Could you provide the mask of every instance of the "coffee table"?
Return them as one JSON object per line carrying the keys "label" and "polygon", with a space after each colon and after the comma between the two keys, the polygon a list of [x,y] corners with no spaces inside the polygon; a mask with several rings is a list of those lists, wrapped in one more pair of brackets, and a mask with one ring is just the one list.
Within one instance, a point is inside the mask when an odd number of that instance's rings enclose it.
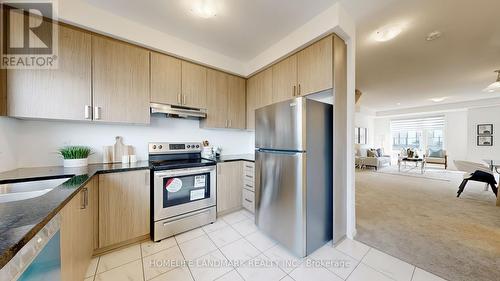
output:
{"label": "coffee table", "polygon": [[421,174],[424,174],[426,161],[422,158],[412,158],[404,157],[398,159],[398,171],[401,172],[401,164],[404,163],[405,165],[406,166],[408,162],[415,163],[415,166],[418,167],[419,162],[421,166]]}

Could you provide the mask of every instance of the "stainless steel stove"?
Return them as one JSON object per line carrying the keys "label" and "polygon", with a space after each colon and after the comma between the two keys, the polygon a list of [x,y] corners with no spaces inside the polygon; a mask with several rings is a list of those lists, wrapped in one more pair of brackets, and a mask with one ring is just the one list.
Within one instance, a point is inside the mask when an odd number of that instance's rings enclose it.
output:
{"label": "stainless steel stove", "polygon": [[149,143],[149,159],[151,170],[151,237],[153,241],[158,241],[182,232],[215,222],[216,218],[216,162],[201,158],[202,143]]}

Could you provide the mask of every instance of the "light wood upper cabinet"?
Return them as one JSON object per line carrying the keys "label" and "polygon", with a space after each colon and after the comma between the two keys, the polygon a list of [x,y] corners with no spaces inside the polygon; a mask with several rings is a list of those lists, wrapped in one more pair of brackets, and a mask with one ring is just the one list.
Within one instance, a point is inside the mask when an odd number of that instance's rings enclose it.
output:
{"label": "light wood upper cabinet", "polygon": [[329,36],[302,50],[297,55],[297,68],[298,86],[297,93],[302,96],[332,88],[333,86],[332,80],[333,78],[333,36]]}
{"label": "light wood upper cabinet", "polygon": [[94,120],[106,122],[117,122],[143,124],[148,124],[150,120],[150,107],[149,103],[150,99],[149,88],[149,51],[123,42],[100,36],[92,36],[93,64],[93,82]]}
{"label": "light wood upper cabinet", "polygon": [[228,75],[222,72],[216,70],[208,69],[207,72],[207,118],[203,119],[201,122],[202,127],[215,128],[226,128],[228,124],[227,118],[228,110]]}
{"label": "light wood upper cabinet", "polygon": [[91,103],[91,35],[82,31],[63,25],[59,25],[58,68],[54,70],[7,70],[8,115],[15,117],[75,120],[91,120],[91,114],[86,119],[86,110],[90,111]]}
{"label": "light wood upper cabinet", "polygon": [[242,207],[242,174],[243,170],[241,161],[236,161],[234,162],[226,162],[217,164],[217,213],[226,213],[231,211],[236,210]]}
{"label": "light wood upper cabinet", "polygon": [[7,96],[6,77],[6,70],[4,69],[0,69],[0,116],[8,115],[7,114]]}
{"label": "light wood upper cabinet", "polygon": [[92,256],[93,248],[93,232],[94,230],[93,217],[97,207],[93,201],[89,200],[90,194],[95,188],[95,181],[91,180],[88,184],[86,184],[78,194],[70,200],[70,201],[61,211],[60,243],[61,251],[61,280],[83,280]]}
{"label": "light wood upper cabinet", "polygon": [[182,99],[183,99],[182,103],[184,106],[198,108],[207,108],[207,69],[204,67],[199,65],[184,61],[182,61]]}
{"label": "light wood upper cabinet", "polygon": [[182,101],[181,82],[181,60],[173,57],[161,54],[155,52],[151,52],[151,102],[175,105],[181,105]]}
{"label": "light wood upper cabinet", "polygon": [[246,83],[245,79],[235,76],[229,74],[228,83],[228,114],[227,118],[229,121],[228,127],[236,129],[246,129]]}
{"label": "light wood upper cabinet", "polygon": [[272,103],[273,93],[273,73],[272,68],[269,68],[251,77],[247,81],[247,129],[251,130],[255,129],[255,109],[268,105]]}
{"label": "light wood upper cabinet", "polygon": [[149,170],[141,170],[129,172],[104,174],[99,175],[99,248],[107,247],[150,234],[150,197]]}
{"label": "light wood upper cabinet", "polygon": [[246,124],[245,119],[246,104],[245,85],[245,79],[215,70],[209,69],[207,71],[207,118],[201,120],[200,126],[207,128],[222,128],[245,129]]}
{"label": "light wood upper cabinet", "polygon": [[297,95],[297,55],[293,55],[272,66],[272,91],[273,103],[279,102],[293,98]]}

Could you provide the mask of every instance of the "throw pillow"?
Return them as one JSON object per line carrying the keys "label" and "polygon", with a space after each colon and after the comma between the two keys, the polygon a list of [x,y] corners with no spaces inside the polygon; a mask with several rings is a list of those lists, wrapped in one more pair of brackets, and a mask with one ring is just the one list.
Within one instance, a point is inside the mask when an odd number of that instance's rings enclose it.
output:
{"label": "throw pillow", "polygon": [[444,158],[444,151],[441,149],[436,149],[438,150],[433,149],[429,149],[429,157],[438,158]]}
{"label": "throw pillow", "polygon": [[376,150],[378,157],[382,157],[383,155],[384,154],[382,149],[380,148],[376,149]]}
{"label": "throw pillow", "polygon": [[370,149],[368,150],[367,151],[367,156],[370,157],[377,157],[376,153],[377,152],[371,149]]}

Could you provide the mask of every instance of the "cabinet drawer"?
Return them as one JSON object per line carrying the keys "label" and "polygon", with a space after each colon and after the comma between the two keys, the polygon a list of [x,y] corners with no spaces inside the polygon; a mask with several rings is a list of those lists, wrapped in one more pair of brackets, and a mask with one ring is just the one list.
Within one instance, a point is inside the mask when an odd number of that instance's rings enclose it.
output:
{"label": "cabinet drawer", "polygon": [[254,170],[252,169],[253,170],[248,170],[245,168],[244,167],[243,175],[243,179],[245,180],[249,180],[254,181]]}
{"label": "cabinet drawer", "polygon": [[254,163],[252,162],[244,161],[243,164],[244,169],[246,170],[249,169],[247,170],[252,170],[253,173],[254,169]]}
{"label": "cabinet drawer", "polygon": [[255,197],[254,192],[248,191],[250,190],[243,189],[242,198],[242,202],[243,208],[244,208],[253,213],[254,213],[255,208],[255,204],[254,203]]}
{"label": "cabinet drawer", "polygon": [[253,180],[249,180],[245,179],[243,183],[243,188],[249,190],[253,192],[255,191],[255,185]]}

